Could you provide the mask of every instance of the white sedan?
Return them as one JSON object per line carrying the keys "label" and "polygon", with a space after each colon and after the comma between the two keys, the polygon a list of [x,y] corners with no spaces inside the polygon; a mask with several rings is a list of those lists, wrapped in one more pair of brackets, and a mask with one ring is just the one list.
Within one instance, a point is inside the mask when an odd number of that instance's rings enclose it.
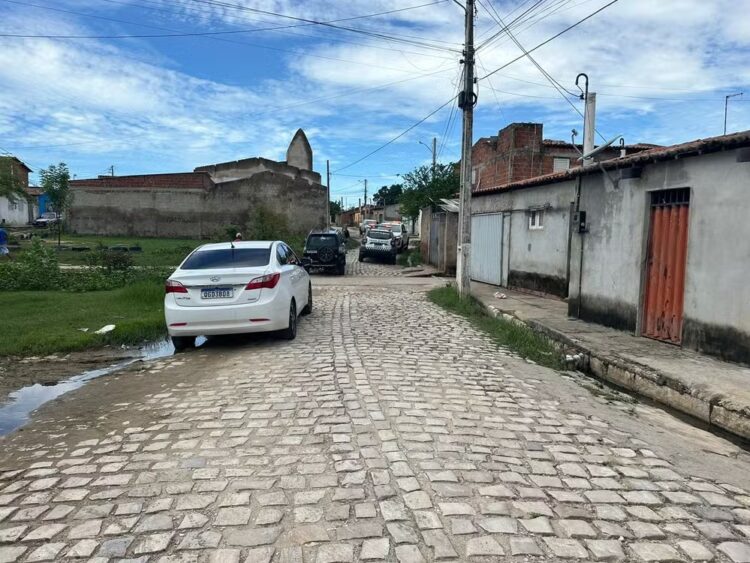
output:
{"label": "white sedan", "polygon": [[305,267],[288,245],[281,241],[239,241],[231,243],[206,244],[193,251],[166,281],[164,306],[167,330],[177,351],[193,345],[196,336],[281,331],[283,337],[292,340],[296,335],[298,314],[310,314],[312,307],[312,293],[310,279]]}

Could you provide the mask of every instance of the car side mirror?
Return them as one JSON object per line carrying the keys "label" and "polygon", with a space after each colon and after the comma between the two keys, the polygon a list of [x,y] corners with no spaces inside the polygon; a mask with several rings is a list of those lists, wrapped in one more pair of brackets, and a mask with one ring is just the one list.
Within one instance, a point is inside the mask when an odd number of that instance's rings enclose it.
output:
{"label": "car side mirror", "polygon": [[312,265],[312,260],[309,258],[302,258],[301,261],[301,266],[308,272],[309,272]]}

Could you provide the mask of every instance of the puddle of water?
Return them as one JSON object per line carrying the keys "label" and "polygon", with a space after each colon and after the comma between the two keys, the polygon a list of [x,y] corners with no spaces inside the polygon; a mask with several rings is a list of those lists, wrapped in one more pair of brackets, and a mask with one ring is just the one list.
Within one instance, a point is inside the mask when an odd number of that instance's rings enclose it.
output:
{"label": "puddle of water", "polygon": [[9,394],[8,403],[0,407],[0,436],[7,434],[26,424],[32,412],[44,404],[70,391],[80,388],[89,381],[112,373],[141,360],[145,361],[167,356],[174,354],[174,348],[169,340],[152,343],[142,348],[140,356],[128,359],[106,367],[88,371],[61,381],[52,385],[33,384]]}

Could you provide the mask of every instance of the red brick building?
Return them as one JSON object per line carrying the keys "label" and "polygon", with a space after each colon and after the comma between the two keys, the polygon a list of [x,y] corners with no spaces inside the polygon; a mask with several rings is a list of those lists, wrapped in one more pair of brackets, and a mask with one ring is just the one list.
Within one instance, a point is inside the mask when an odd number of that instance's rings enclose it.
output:
{"label": "red brick building", "polygon": [[[535,123],[513,123],[499,131],[496,136],[480,138],[474,145],[472,155],[472,182],[475,190],[495,187],[531,178],[580,166],[579,159],[583,146],[564,141],[543,139],[543,124]],[[606,160],[621,156],[621,151],[632,154],[659,146],[650,144],[635,144],[622,147],[618,145],[606,149],[598,155],[597,160]]]}

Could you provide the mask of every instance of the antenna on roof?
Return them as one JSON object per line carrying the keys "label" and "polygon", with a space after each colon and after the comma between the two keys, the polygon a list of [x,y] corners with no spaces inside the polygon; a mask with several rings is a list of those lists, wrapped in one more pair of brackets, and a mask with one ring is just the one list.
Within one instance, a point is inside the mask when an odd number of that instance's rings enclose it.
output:
{"label": "antenna on roof", "polygon": [[578,149],[578,148],[575,142],[575,138],[578,134],[578,132],[576,129],[572,129],[571,132],[571,144],[574,149],[580,155],[584,154]]}
{"label": "antenna on roof", "polygon": [[583,160],[587,159],[592,158],[607,148],[611,145],[618,139],[622,137],[622,135],[617,135],[605,143],[583,154],[578,160]]}

